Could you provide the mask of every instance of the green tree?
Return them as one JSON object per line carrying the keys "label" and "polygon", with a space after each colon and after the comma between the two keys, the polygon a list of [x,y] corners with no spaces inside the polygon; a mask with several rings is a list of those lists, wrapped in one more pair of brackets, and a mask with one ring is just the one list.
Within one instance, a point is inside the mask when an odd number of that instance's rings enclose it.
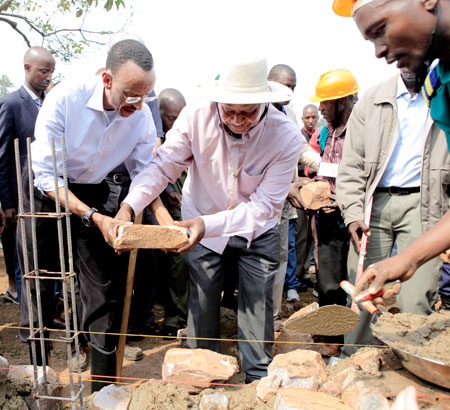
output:
{"label": "green tree", "polygon": [[5,95],[9,93],[10,91],[9,89],[13,87],[14,85],[11,81],[8,76],[3,74],[0,78],[0,97]]}
{"label": "green tree", "polygon": [[[0,0],[0,23],[8,24],[17,34],[21,36],[28,46],[32,45],[32,38],[39,38],[42,45],[47,48],[61,60],[68,61],[74,56],[79,55],[85,47],[91,43],[103,44],[101,40],[101,34],[111,34],[106,31],[93,31],[84,28],[88,14],[91,10],[100,6],[107,11],[125,6],[124,0]],[[67,27],[67,19],[71,15],[76,23],[75,27]]]}

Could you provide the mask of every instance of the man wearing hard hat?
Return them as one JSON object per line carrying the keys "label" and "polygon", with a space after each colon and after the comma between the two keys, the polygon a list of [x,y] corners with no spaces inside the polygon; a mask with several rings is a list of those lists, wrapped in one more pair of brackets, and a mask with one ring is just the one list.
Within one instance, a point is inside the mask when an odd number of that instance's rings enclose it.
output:
{"label": "man wearing hard hat", "polygon": [[[359,87],[354,76],[350,71],[342,69],[336,69],[323,74],[316,85],[315,95],[309,98],[311,102],[320,102],[319,109],[327,124],[315,132],[312,139],[316,141],[322,157],[321,163],[316,180],[327,182],[330,186],[332,194],[336,194],[336,179],[343,152],[347,123],[355,102]],[[349,240],[339,208],[335,207],[320,210],[317,214],[317,227],[319,267],[317,275],[318,283],[319,305],[341,304],[346,305],[346,294],[340,287],[340,281],[347,279],[347,257],[349,245]],[[330,338],[329,341],[342,342],[341,338]]]}
{"label": "man wearing hard hat", "polygon": [[[450,151],[450,51],[449,43],[450,33],[450,0],[432,0],[428,1],[416,0],[334,0],[333,9],[337,15],[352,16],[363,36],[374,43],[377,58],[385,58],[388,63],[397,62],[399,68],[405,67],[417,74],[416,91],[423,85],[422,92],[430,107],[430,114],[437,125],[446,132],[447,146]],[[378,293],[385,281],[400,278],[404,281],[410,278],[419,266],[450,247],[450,236],[447,232],[450,228],[450,212],[447,212],[440,222],[403,252],[395,257],[375,264],[364,274],[357,286],[357,292],[368,282],[372,283],[369,290],[372,293]],[[400,291],[398,286],[384,294],[386,298]],[[431,63],[436,59],[440,60],[426,75]]]}
{"label": "man wearing hard hat", "polygon": [[[127,221],[156,198],[169,182],[173,183],[183,170],[188,169],[188,176],[183,188],[182,221],[176,224],[190,229],[189,243],[178,252],[185,252],[190,274],[190,294],[188,318],[188,346],[194,348],[207,348],[219,352],[221,283],[226,266],[237,270],[239,277],[238,312],[238,337],[242,365],[247,383],[265,376],[271,359],[271,345],[263,341],[273,341],[274,333],[272,291],[275,273],[280,264],[280,240],[276,222],[287,194],[304,139],[296,125],[270,103],[287,101],[292,98],[292,90],[281,84],[266,80],[268,73],[266,60],[262,58],[247,58],[231,65],[221,73],[217,81],[198,87],[199,95],[210,101],[200,105],[188,105],[183,109],[153,161],[134,181],[117,217]],[[111,244],[115,237],[106,237]]]}

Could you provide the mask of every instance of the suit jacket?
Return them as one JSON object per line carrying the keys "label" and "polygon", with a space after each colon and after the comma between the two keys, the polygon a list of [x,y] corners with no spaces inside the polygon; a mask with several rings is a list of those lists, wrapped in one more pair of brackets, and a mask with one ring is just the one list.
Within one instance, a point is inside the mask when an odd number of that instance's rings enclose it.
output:
{"label": "suit jacket", "polygon": [[38,110],[32,98],[22,85],[18,90],[0,98],[0,202],[3,209],[14,208],[17,210],[18,199],[17,194],[17,184],[15,160],[14,147],[14,139],[19,138],[19,147],[21,167],[25,164],[27,156],[26,149],[26,140],[28,136],[34,141],[34,129]]}

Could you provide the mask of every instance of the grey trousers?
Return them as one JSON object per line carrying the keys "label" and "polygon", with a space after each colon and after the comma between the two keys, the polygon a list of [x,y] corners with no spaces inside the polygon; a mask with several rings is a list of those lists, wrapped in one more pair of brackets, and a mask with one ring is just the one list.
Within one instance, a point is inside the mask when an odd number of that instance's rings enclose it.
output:
{"label": "grey trousers", "polygon": [[[364,265],[364,270],[371,264],[389,257],[396,238],[398,245],[398,251],[401,252],[410,244],[422,234],[419,211],[420,207],[420,193],[414,193],[407,195],[392,195],[376,192],[374,196],[372,215],[370,229],[372,234],[368,241],[367,254]],[[431,313],[438,296],[441,263],[438,258],[434,258],[419,268],[410,280],[402,284],[402,289],[396,301],[403,312],[427,315]],[[344,343],[362,345],[373,344],[373,338],[369,327],[372,316],[367,311],[362,310],[358,326],[351,332],[344,336]],[[352,244],[350,244],[348,263],[349,282],[355,284],[358,259],[358,254]],[[345,346],[341,351],[346,355],[352,355],[359,347]]]}
{"label": "grey trousers", "polygon": [[289,221],[290,207],[288,201],[286,200],[283,207],[280,220],[278,226],[280,237],[280,264],[275,274],[273,289],[273,305],[274,317],[278,316],[282,301],[283,291],[286,274],[288,255],[288,247]]}
{"label": "grey trousers", "polygon": [[[188,320],[188,336],[202,338],[220,338],[220,302],[225,260],[228,266],[230,260],[236,261],[236,267],[239,276],[238,311],[238,339],[243,340],[255,340],[255,342],[239,342],[240,355],[242,367],[249,381],[267,376],[267,367],[271,360],[271,343],[261,342],[274,339],[272,292],[275,272],[278,268],[280,260],[280,242],[278,228],[274,227],[253,241],[248,249],[246,239],[238,236],[231,237],[223,254],[219,254],[199,244],[186,257],[190,275],[190,290]],[[205,348],[218,352],[220,347],[219,340],[200,340],[190,339],[187,343],[190,348]]]}

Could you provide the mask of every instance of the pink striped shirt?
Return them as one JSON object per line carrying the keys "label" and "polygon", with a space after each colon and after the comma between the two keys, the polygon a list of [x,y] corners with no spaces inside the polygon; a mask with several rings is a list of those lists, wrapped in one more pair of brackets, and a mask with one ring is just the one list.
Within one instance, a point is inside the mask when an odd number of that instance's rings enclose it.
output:
{"label": "pink striped shirt", "polygon": [[[246,238],[250,247],[251,241],[277,224],[277,216],[283,206],[304,139],[299,128],[282,113],[269,104],[267,115],[239,140],[223,132],[215,103],[207,103],[206,105],[185,107],[171,130],[166,136],[166,142],[158,150],[154,159],[132,182],[129,195],[123,200],[130,205],[136,214],[153,201],[169,182],[173,183],[184,169],[188,168],[188,176],[183,188],[182,216],[184,220],[201,216],[205,223],[205,235],[201,242],[206,247],[218,253],[222,253],[228,243],[229,237],[238,235]],[[232,177],[240,169],[238,178]]]}

